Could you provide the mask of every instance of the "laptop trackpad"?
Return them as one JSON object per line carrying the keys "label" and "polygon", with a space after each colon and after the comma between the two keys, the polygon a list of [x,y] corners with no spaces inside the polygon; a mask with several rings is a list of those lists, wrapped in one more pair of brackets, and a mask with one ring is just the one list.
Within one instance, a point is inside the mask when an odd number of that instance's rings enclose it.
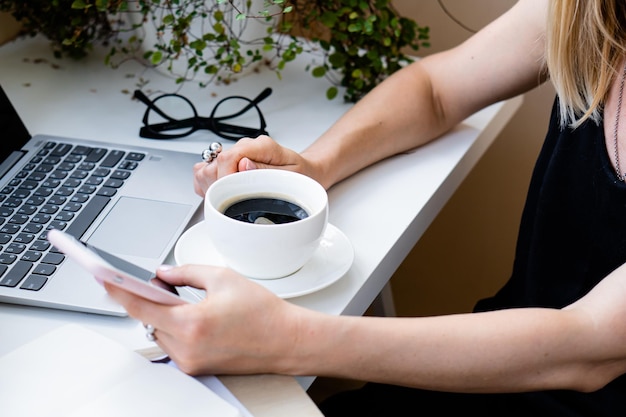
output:
{"label": "laptop trackpad", "polygon": [[161,256],[174,235],[178,230],[189,212],[189,205],[128,197],[121,197],[88,240],[89,243],[101,249],[120,255],[129,255],[155,259]]}

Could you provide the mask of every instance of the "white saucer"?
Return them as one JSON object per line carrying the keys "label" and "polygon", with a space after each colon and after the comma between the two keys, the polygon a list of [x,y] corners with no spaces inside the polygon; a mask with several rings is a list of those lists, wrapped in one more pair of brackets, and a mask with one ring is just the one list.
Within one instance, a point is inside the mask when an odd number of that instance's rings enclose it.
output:
{"label": "white saucer", "polygon": [[[273,292],[281,298],[290,298],[305,295],[322,289],[334,283],[346,273],[353,263],[354,253],[352,246],[348,238],[335,226],[328,224],[319,247],[311,259],[298,271],[291,275],[282,278],[265,280],[252,279],[256,282]],[[200,264],[218,266],[224,266],[225,264],[221,256],[214,247],[209,237],[209,232],[204,222],[200,222],[189,229],[180,237],[175,247],[174,254],[177,264]]]}

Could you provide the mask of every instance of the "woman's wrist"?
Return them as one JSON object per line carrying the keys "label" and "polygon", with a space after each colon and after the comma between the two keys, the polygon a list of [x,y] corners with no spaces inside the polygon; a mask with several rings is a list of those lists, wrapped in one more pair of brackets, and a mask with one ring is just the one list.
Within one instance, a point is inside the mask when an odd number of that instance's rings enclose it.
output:
{"label": "woman's wrist", "polygon": [[[323,375],[327,373],[324,363],[328,362],[333,355],[334,345],[334,333],[332,321],[338,318],[314,311],[295,306],[289,313],[289,325],[280,328],[288,330],[283,335],[283,340],[277,344],[279,351],[276,357],[276,367],[273,371],[278,373],[295,376],[316,375]],[[289,343],[284,343],[287,338]]]}
{"label": "woman's wrist", "polygon": [[332,162],[330,160],[323,152],[319,152],[306,150],[301,153],[301,156],[305,159],[306,163],[303,174],[304,174],[316,180],[327,190],[337,182],[333,176]]}

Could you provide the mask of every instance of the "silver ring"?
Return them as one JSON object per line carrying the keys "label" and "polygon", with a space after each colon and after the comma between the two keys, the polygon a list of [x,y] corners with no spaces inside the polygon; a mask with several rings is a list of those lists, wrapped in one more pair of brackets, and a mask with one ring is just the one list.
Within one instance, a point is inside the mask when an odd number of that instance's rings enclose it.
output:
{"label": "silver ring", "polygon": [[151,342],[153,342],[157,340],[157,339],[154,333],[156,329],[150,324],[145,324],[144,327],[146,330],[146,338]]}
{"label": "silver ring", "polygon": [[203,150],[201,154],[202,160],[208,163],[212,162],[215,158],[216,159],[219,154],[222,150],[222,144],[219,142],[212,142],[209,146],[209,148]]}

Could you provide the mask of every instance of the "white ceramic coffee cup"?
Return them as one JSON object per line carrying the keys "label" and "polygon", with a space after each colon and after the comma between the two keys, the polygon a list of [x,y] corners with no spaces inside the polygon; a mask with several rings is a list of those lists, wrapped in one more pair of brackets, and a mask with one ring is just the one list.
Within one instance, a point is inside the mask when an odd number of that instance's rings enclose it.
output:
{"label": "white ceramic coffee cup", "polygon": [[[245,276],[257,279],[273,279],[288,276],[299,270],[313,255],[318,248],[328,222],[328,197],[326,191],[318,182],[304,175],[284,170],[270,169],[259,169],[235,173],[221,178],[212,184],[206,192],[204,207],[204,216],[210,238],[215,248],[223,258],[226,265]],[[274,224],[255,224],[233,219],[223,213],[226,208],[239,201],[259,197],[265,197],[281,199],[298,205],[308,213],[308,217],[290,223]]]}

